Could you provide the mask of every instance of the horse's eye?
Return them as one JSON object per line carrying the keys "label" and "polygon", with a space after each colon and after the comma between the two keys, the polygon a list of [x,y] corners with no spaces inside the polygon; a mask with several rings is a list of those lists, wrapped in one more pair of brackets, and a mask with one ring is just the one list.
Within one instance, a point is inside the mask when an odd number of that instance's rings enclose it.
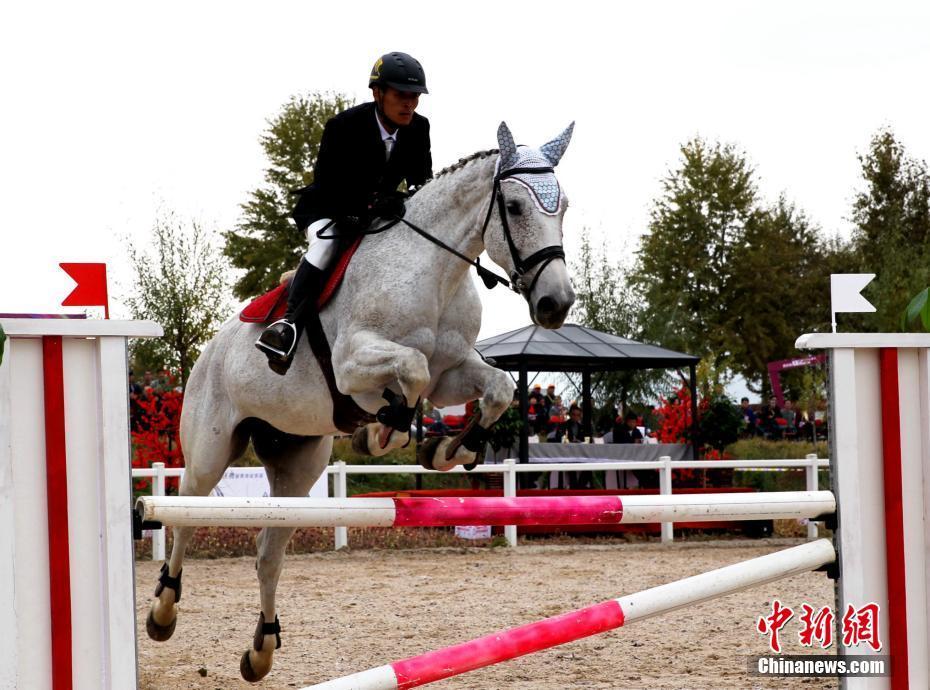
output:
{"label": "horse's eye", "polygon": [[508,212],[512,215],[522,215],[522,207],[520,203],[516,201],[511,200],[506,203],[506,208]]}

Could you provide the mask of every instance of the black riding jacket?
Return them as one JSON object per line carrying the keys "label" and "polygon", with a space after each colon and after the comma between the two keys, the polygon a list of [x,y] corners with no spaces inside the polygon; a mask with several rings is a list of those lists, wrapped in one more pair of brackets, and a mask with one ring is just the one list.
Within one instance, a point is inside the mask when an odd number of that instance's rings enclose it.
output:
{"label": "black riding jacket", "polygon": [[339,219],[353,216],[365,219],[375,196],[396,192],[401,182],[405,180],[408,186],[418,186],[433,176],[430,148],[429,120],[416,113],[410,125],[399,128],[389,162],[385,160],[385,149],[376,117],[375,102],[369,102],[348,109],[331,118],[324,127],[318,158],[314,167],[314,183],[300,191],[301,195],[292,215],[299,228],[303,230],[312,222],[321,218]]}

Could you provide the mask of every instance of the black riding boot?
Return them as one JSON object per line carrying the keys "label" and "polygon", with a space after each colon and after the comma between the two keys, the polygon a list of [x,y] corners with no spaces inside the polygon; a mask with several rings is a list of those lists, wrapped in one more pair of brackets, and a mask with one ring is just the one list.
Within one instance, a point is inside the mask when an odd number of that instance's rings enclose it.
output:
{"label": "black riding boot", "polygon": [[284,318],[268,326],[255,343],[256,347],[268,357],[269,365],[272,370],[281,375],[286,373],[291,364],[301,330],[302,317],[307,308],[315,308],[322,289],[322,271],[302,258],[289,286],[287,310]]}

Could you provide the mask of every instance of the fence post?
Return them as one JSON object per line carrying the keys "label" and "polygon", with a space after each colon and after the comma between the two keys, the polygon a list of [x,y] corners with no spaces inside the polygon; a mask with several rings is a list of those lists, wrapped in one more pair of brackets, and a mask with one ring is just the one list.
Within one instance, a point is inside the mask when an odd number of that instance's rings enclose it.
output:
{"label": "fence post", "polygon": [[[809,462],[806,468],[806,487],[808,491],[817,491],[819,487],[819,475],[818,458],[817,454],[807,454],[805,459]],[[819,535],[819,528],[815,521],[808,519],[807,526],[807,536],[809,540],[817,539]]]}
{"label": "fence post", "polygon": [[[672,469],[670,456],[663,456],[659,458],[663,465],[659,470],[660,495],[669,496],[672,494]],[[674,539],[674,530],[672,522],[663,522],[661,525],[661,543],[671,543]]]}
{"label": "fence post", "polygon": [[[335,472],[333,481],[334,487],[334,493],[336,498],[347,498],[347,475],[345,470],[346,462],[339,460],[332,464],[331,469]],[[334,528],[334,546],[335,550],[339,550],[348,546],[348,528],[344,526],[338,526]]]}
{"label": "fence post", "polygon": [[[152,467],[154,474],[152,481],[152,496],[165,496],[165,464],[162,462],[153,462]],[[156,561],[165,561],[165,548],[166,532],[164,527],[152,531],[152,559]]]}
{"label": "fence post", "polygon": [[[503,459],[503,485],[505,497],[517,497],[516,463],[515,459]],[[518,542],[517,537],[517,525],[508,525],[504,527],[505,538],[509,547],[516,547]]]}

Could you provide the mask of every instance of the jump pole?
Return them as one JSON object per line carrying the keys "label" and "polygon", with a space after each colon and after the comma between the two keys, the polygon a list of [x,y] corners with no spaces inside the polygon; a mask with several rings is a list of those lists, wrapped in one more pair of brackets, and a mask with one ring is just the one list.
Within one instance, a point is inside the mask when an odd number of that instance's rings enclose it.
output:
{"label": "jump pole", "polygon": [[835,513],[836,502],[830,491],[798,491],[791,492],[617,496],[370,498],[302,498],[172,497],[143,496],[136,501],[136,513],[143,522],[172,526],[211,527],[249,526],[256,527],[428,527],[482,525],[583,525],[700,521],[816,518]]}
{"label": "jump pole", "polygon": [[537,622],[499,632],[461,644],[430,652],[308,687],[302,690],[406,690],[617,628],[633,622],[669,612],[796,574],[811,571],[834,562],[836,556],[831,541],[822,539],[591,606]]}
{"label": "jump pole", "polygon": [[6,614],[0,630],[0,647],[4,654],[0,669],[0,687],[36,690],[119,690],[136,687],[136,644],[132,529],[129,517],[132,506],[128,406],[127,338],[161,336],[161,328],[152,322],[45,318],[15,319],[0,319],[5,334],[0,365],[0,610]]}

